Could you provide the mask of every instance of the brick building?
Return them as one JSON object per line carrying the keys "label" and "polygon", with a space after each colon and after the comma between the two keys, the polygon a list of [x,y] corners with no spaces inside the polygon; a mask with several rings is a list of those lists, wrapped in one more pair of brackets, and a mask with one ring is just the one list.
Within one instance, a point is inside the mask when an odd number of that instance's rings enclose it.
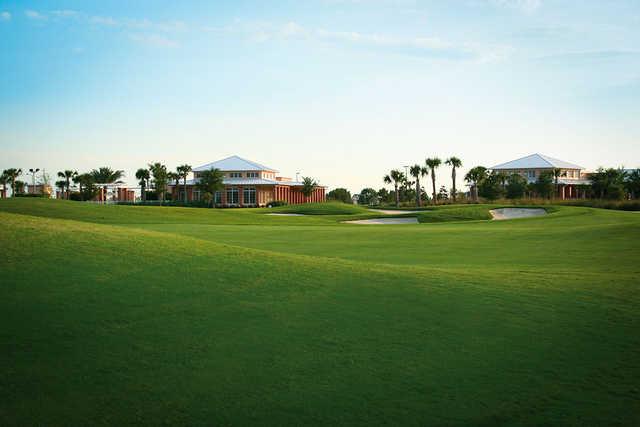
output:
{"label": "brick building", "polygon": [[[220,170],[223,175],[224,190],[218,192],[214,195],[216,205],[225,206],[265,206],[274,201],[284,201],[290,204],[298,204],[325,201],[325,187],[317,186],[309,197],[304,196],[302,192],[303,184],[284,177],[277,176],[278,171],[274,169],[236,156],[232,156],[221,160],[198,167],[193,169],[193,179],[187,180],[186,192],[187,200],[192,201],[201,200],[202,196],[196,185],[198,181],[200,173],[207,170],[214,169]],[[185,200],[183,185],[176,186],[172,184],[168,186],[174,199]]]}

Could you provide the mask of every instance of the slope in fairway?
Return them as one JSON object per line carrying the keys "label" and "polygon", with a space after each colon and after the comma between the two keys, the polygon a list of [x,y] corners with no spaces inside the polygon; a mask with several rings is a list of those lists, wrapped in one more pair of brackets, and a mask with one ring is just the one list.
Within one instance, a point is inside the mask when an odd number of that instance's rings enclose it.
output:
{"label": "slope in fairway", "polygon": [[212,210],[128,207],[127,211],[74,203],[0,200],[0,259],[1,295],[0,358],[2,365],[0,424],[274,424],[569,425],[631,425],[639,423],[640,397],[640,295],[638,291],[640,216],[626,213],[569,208],[543,218],[498,223],[482,222],[363,227],[340,224],[345,215],[319,218],[286,218],[264,219],[263,211]]}

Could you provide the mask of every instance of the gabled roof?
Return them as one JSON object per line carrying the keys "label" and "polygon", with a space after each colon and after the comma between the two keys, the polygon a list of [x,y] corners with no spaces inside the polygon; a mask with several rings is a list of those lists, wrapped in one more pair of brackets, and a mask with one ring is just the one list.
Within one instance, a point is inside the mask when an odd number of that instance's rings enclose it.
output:
{"label": "gabled roof", "polygon": [[567,162],[536,153],[525,157],[491,167],[492,170],[509,169],[543,169],[547,168],[580,169],[585,169],[578,165]]}
{"label": "gabled roof", "polygon": [[234,155],[218,161],[194,168],[193,171],[202,171],[214,168],[224,171],[262,171],[279,172],[276,170],[252,161],[250,161]]}

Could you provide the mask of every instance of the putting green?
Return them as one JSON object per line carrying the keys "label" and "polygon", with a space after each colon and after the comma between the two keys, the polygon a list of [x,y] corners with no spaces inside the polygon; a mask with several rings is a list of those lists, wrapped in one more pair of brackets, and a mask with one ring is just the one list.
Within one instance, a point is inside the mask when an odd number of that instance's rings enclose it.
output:
{"label": "putting green", "polygon": [[[636,425],[640,420],[640,289],[640,216],[633,213],[569,207],[550,208],[548,216],[510,221],[486,221],[490,206],[444,207],[415,214],[422,224],[376,227],[341,224],[344,220],[380,217],[357,207],[331,204],[267,209],[201,209],[96,205],[50,200],[0,200],[0,362],[2,366],[0,417],[1,425],[174,424],[274,424],[567,425]],[[274,217],[266,212],[305,213],[302,217]]]}

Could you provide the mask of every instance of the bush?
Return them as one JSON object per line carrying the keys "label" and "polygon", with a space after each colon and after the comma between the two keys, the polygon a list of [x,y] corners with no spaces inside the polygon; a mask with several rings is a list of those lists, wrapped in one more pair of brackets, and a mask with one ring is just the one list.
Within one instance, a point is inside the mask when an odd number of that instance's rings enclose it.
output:
{"label": "bush", "polygon": [[268,208],[284,206],[288,205],[289,204],[285,201],[281,200],[276,200],[267,204],[267,206]]}
{"label": "bush", "polygon": [[16,197],[33,198],[49,198],[49,196],[45,194],[34,194],[20,193],[16,193],[18,194],[13,194],[12,197]]}

